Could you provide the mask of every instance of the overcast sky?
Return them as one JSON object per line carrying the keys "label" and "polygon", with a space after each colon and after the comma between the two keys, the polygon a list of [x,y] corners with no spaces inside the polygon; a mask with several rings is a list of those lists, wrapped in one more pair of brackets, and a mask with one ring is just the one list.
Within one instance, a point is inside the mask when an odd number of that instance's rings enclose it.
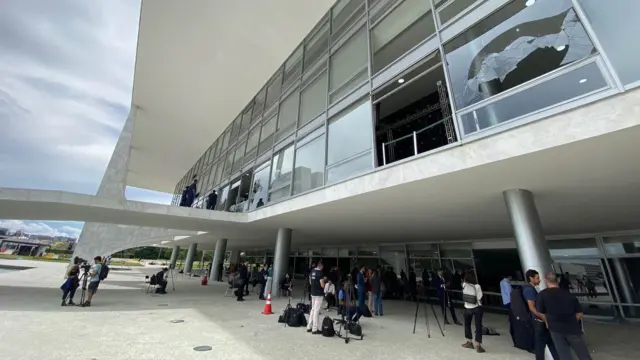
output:
{"label": "overcast sky", "polygon": [[[91,194],[95,193],[129,109],[130,105],[138,26],[140,0],[2,0],[0,7],[0,139],[0,187],[8,187],[63,190]],[[28,232],[78,236],[82,224],[74,222],[25,222],[0,220],[0,227],[21,228]],[[170,195],[129,188],[126,195],[129,199],[165,203],[171,202]]]}

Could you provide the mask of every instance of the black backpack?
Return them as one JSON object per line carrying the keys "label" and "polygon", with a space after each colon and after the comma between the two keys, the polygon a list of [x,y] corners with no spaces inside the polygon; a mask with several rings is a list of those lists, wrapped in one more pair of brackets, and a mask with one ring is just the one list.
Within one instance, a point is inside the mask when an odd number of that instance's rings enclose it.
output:
{"label": "black backpack", "polygon": [[362,337],[362,329],[360,325],[360,324],[353,322],[349,322],[347,328],[348,326],[348,331],[353,335]]}
{"label": "black backpack", "polygon": [[520,321],[527,321],[531,318],[530,313],[527,302],[525,300],[523,294],[523,288],[514,288],[511,293],[511,300],[510,307],[515,320]]}
{"label": "black backpack", "polygon": [[103,264],[102,264],[99,276],[101,282],[107,278],[109,272],[109,268],[107,265]]}
{"label": "black backpack", "polygon": [[311,307],[309,304],[302,303],[298,303],[296,306],[296,308],[302,311],[303,313],[308,314],[310,313]]}
{"label": "black backpack", "polygon": [[333,321],[330,317],[326,316],[325,316],[322,322],[322,326],[321,331],[323,336],[326,337],[333,337],[335,334],[335,330],[333,325]]}

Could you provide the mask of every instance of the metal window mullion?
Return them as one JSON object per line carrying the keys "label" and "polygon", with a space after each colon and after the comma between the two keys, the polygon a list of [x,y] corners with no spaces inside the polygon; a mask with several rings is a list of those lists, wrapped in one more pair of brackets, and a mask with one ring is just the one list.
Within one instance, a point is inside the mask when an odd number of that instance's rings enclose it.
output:
{"label": "metal window mullion", "polygon": [[445,78],[445,83],[449,98],[450,99],[449,104],[457,142],[462,146],[462,141],[460,127],[460,119],[458,114],[456,113],[455,96],[452,89],[452,85],[451,77],[449,71],[443,44],[440,30],[437,21],[436,16],[435,5],[434,0],[429,0],[431,1],[432,13],[433,18],[436,23],[436,37],[438,44],[440,55],[441,62]]}
{"label": "metal window mullion", "polygon": [[[334,89],[329,93],[329,97],[334,94],[340,90],[343,90],[352,80],[356,78],[366,69],[368,65],[364,64],[360,67],[351,75]],[[371,84],[370,70],[368,71],[369,75],[369,83]]]}
{"label": "metal window mullion", "polygon": [[[391,90],[382,96],[374,100],[372,98],[372,103],[378,103],[388,97],[403,89],[410,84],[420,79],[426,75],[430,72],[434,70],[439,66],[445,67],[444,63],[441,61],[409,80],[404,82],[404,83],[396,88]],[[406,75],[408,73],[404,71],[394,77],[402,77],[402,75]],[[384,87],[378,88],[376,92],[379,90],[383,90]],[[406,69],[409,70],[413,65]],[[391,81],[388,82],[391,83]]]}
{"label": "metal window mullion", "polygon": [[605,281],[612,281],[609,285],[609,289],[613,289],[613,291],[618,301],[615,303],[617,306],[621,316],[626,319],[626,315],[624,311],[624,307],[621,304],[623,299],[620,296],[617,290],[617,285],[612,271],[609,264],[609,258],[605,250],[604,245],[603,236],[596,236],[596,244],[598,248],[601,253],[601,257],[604,261],[606,269],[608,273],[608,277],[606,277]]}
{"label": "metal window mullion", "polygon": [[[323,178],[323,182],[322,186],[324,187],[327,182],[326,179],[327,173],[329,138],[329,134],[328,130],[329,122],[329,114],[328,110],[330,102],[329,92],[330,90],[331,64],[332,53],[329,50],[326,62],[327,79],[326,88],[326,97],[325,110],[326,114],[324,122],[325,143],[324,150],[324,155]],[[329,33],[331,33],[331,13],[329,18]]]}
{"label": "metal window mullion", "polygon": [[621,81],[615,68],[608,57],[601,44],[594,30],[591,25],[591,21],[578,0],[571,0],[572,2],[573,8],[581,24],[587,33],[588,36],[594,46],[597,50],[601,57],[606,69],[619,91],[624,91],[624,86]]}
{"label": "metal window mullion", "polygon": [[372,23],[370,21],[370,14],[368,14],[368,24],[370,29],[374,28],[395,10],[401,4],[406,0],[398,0],[380,15],[376,21]]}

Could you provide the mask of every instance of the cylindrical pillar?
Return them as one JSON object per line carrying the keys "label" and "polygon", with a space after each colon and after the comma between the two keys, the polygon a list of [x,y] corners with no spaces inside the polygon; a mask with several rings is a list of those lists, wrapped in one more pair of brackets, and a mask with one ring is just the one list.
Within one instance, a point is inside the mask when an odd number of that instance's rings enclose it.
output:
{"label": "cylindrical pillar", "polygon": [[287,228],[280,228],[278,230],[274,255],[273,276],[272,289],[279,289],[282,281],[288,269],[288,264],[290,252],[292,230]]}
{"label": "cylindrical pillar", "polygon": [[171,269],[175,269],[177,261],[180,248],[179,246],[174,246],[171,254],[170,261],[170,267]]}
{"label": "cylindrical pillar", "polygon": [[216,244],[215,253],[214,251],[213,257],[210,277],[211,281],[218,281],[222,276],[222,270],[221,268],[224,260],[226,249],[227,239],[219,239]]}
{"label": "cylindrical pillar", "polygon": [[240,255],[240,251],[238,250],[231,250],[230,255],[229,263],[232,264],[239,265]]}
{"label": "cylindrical pillar", "polygon": [[196,253],[197,247],[197,243],[194,243],[189,246],[185,260],[184,271],[185,274],[191,273],[192,269],[193,261]]}
{"label": "cylindrical pillar", "polygon": [[[545,238],[540,218],[535,203],[533,194],[530,191],[522,189],[511,189],[503,192],[506,205],[514,230],[518,252],[523,270],[525,272],[530,269],[537,270],[541,278],[540,289],[546,288],[545,274],[553,271],[552,262],[547,242]],[[545,359],[550,360],[554,360],[548,348],[545,350]]]}
{"label": "cylindrical pillar", "polygon": [[511,189],[503,192],[506,205],[514,230],[518,252],[523,270],[525,272],[530,269],[536,270],[540,275],[541,280],[540,289],[546,288],[546,284],[544,280],[544,275],[553,271],[552,266],[552,262],[547,242],[544,235],[541,221],[535,204],[533,195],[530,191],[521,189]]}

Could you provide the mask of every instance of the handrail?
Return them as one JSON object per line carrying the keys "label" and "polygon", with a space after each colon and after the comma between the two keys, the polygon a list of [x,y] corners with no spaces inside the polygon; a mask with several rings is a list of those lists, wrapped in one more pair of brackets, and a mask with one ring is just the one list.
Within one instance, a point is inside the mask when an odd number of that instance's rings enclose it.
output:
{"label": "handrail", "polygon": [[423,128],[413,132],[412,133],[393,140],[388,142],[384,142],[381,144],[382,150],[383,166],[387,164],[386,154],[385,150],[385,146],[388,146],[395,143],[406,139],[411,137],[413,138],[414,156],[418,154],[418,148],[417,135],[429,129],[442,124],[447,121],[453,118],[451,117],[445,117],[437,122],[427,126]]}

